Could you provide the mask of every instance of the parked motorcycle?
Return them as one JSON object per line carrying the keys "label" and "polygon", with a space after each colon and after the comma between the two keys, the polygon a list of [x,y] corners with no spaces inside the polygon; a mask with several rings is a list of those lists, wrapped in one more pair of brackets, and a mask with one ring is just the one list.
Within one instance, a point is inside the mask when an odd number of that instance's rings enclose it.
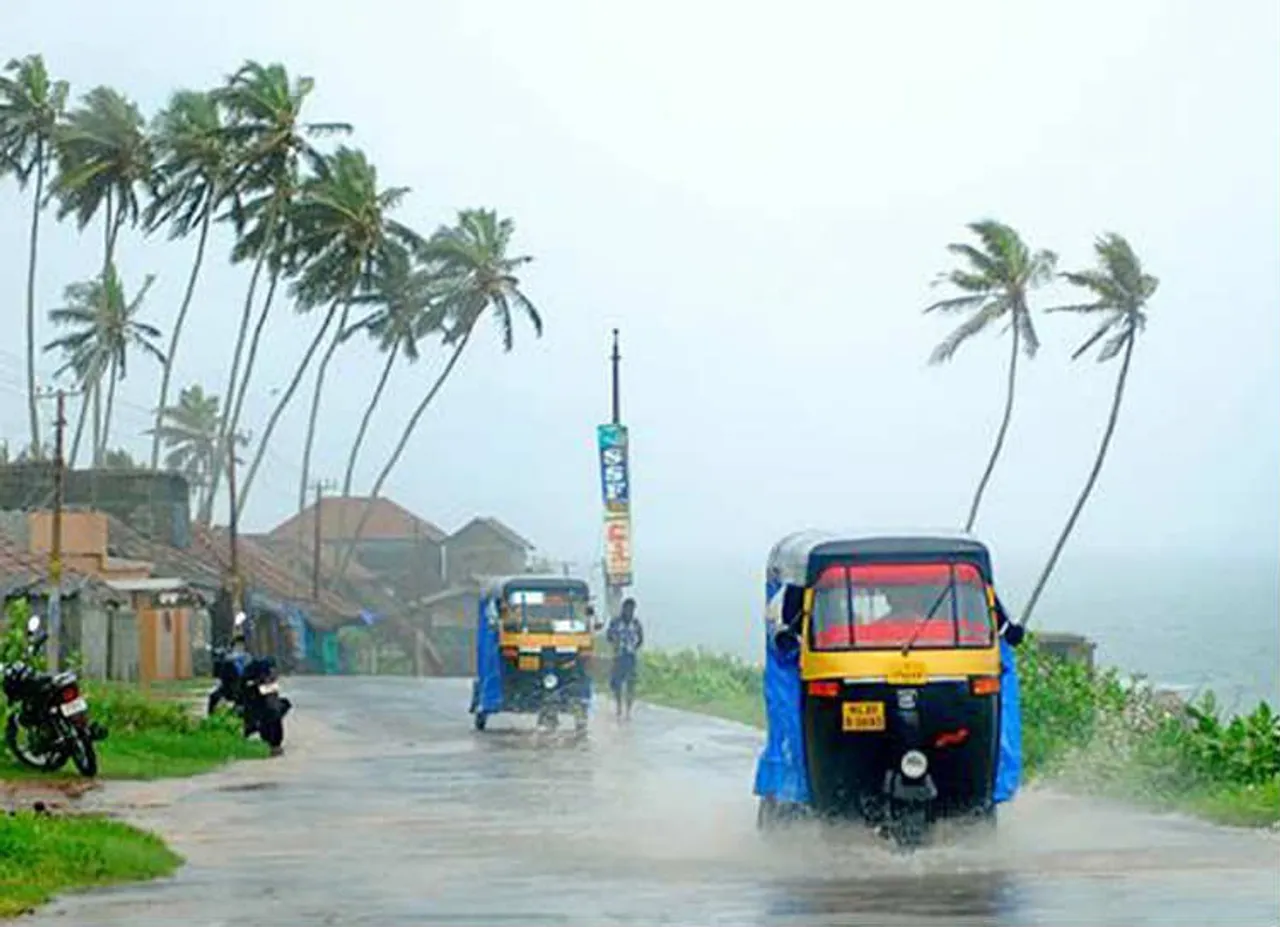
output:
{"label": "parked motorcycle", "polygon": [[[249,738],[256,732],[275,754],[281,752],[284,737],[283,720],[292,706],[291,700],[280,694],[279,679],[274,660],[269,657],[255,657],[245,652],[219,647],[212,650],[213,675],[218,682],[208,696],[207,711],[211,716],[221,702],[226,701],[243,720],[244,737]],[[245,616],[241,613],[235,617],[236,636],[242,635]]]}
{"label": "parked motorcycle", "polygon": [[98,763],[94,742],[107,738],[107,728],[90,720],[87,702],[80,689],[77,675],[73,672],[48,673],[37,670],[31,664],[48,639],[48,633],[42,630],[40,618],[33,615],[28,622],[28,658],[5,666],[0,686],[9,704],[5,728],[5,742],[13,754],[24,766],[55,772],[71,760],[82,776],[92,777],[97,775]]}

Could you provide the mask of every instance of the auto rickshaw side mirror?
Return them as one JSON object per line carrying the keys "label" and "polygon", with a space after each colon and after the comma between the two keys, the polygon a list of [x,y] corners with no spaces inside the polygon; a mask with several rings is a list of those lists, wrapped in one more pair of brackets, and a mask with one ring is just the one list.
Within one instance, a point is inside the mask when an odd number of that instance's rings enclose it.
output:
{"label": "auto rickshaw side mirror", "polygon": [[799,649],[800,639],[796,629],[786,624],[779,623],[773,631],[773,639],[775,647],[780,651],[789,652]]}

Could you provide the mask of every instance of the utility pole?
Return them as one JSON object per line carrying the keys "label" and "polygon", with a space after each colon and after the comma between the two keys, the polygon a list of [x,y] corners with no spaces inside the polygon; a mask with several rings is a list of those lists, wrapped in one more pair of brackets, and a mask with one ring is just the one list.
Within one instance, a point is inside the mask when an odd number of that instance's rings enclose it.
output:
{"label": "utility pole", "polygon": [[55,444],[53,466],[53,507],[48,571],[50,588],[48,599],[48,663],[51,671],[56,672],[60,669],[61,631],[62,527],[65,487],[64,435],[66,423],[65,411],[66,391],[59,388],[56,393]]}
{"label": "utility pole", "polygon": [[243,610],[242,593],[242,585],[239,568],[238,549],[238,507],[236,473],[237,458],[235,454],[235,442],[234,435],[228,446],[228,485],[230,500],[229,533],[230,559],[231,608],[232,618]]}
{"label": "utility pole", "polygon": [[312,485],[314,492],[313,545],[312,560],[312,583],[311,594],[312,602],[318,605],[320,596],[321,555],[321,548],[323,536],[322,527],[322,510],[323,494],[325,490],[334,488],[336,484],[330,480],[316,480]]}
{"label": "utility pole", "polygon": [[621,423],[620,408],[620,363],[621,357],[619,347],[619,331],[616,327],[612,332],[612,352],[610,357],[612,374],[612,424],[617,425]]}

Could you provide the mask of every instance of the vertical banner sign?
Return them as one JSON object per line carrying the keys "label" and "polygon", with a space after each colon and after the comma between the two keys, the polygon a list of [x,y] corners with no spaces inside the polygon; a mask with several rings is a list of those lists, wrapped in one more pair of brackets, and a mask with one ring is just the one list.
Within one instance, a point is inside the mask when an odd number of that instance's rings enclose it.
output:
{"label": "vertical banner sign", "polygon": [[625,426],[609,424],[598,426],[598,439],[604,512],[606,582],[613,587],[629,586],[632,582],[631,538],[628,450],[628,434]]}

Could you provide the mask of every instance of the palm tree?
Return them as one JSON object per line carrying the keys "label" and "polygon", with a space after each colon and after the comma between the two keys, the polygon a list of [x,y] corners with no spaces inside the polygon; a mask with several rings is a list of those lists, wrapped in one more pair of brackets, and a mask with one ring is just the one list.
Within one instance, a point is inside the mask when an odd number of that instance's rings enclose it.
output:
{"label": "palm tree", "polygon": [[152,180],[152,145],[144,130],[144,121],[136,105],[113,89],[99,86],[86,94],[80,106],[71,112],[59,127],[56,136],[58,171],[50,191],[60,199],[58,219],[74,214],[81,231],[101,212],[104,217],[104,249],[101,278],[106,281],[114,262],[114,253],[119,232],[123,226],[136,224],[142,213],[139,194]]}
{"label": "palm tree", "polygon": [[168,405],[168,396],[179,342],[201,270],[211,224],[218,206],[231,194],[236,152],[230,142],[221,106],[213,94],[183,89],[173,95],[168,106],[156,119],[153,133],[158,157],[156,167],[156,196],[147,211],[147,225],[151,230],[168,223],[171,239],[183,238],[198,230],[195,253],[185,291],[170,337],[156,408],[156,424],[152,431],[151,468],[156,469],[159,463],[162,417]]}
{"label": "palm tree", "polygon": [[1127,240],[1118,234],[1106,233],[1094,242],[1099,264],[1096,268],[1062,275],[1068,282],[1089,292],[1092,302],[1051,308],[1049,312],[1070,312],[1103,317],[1097,328],[1071,356],[1074,361],[1102,342],[1097,354],[1097,362],[1106,362],[1121,357],[1111,408],[1095,460],[1081,492],[1023,611],[1023,625],[1029,620],[1072,531],[1099,477],[1117,423],[1137,336],[1145,329],[1147,319],[1145,308],[1159,286],[1158,278],[1144,272],[1140,261]]}
{"label": "palm tree", "polygon": [[[419,421],[452,372],[474,332],[476,324],[486,312],[492,312],[499,325],[504,351],[511,351],[514,344],[514,309],[523,312],[540,338],[544,325],[537,309],[521,290],[517,270],[533,260],[530,256],[508,256],[508,251],[515,226],[509,217],[499,220],[495,211],[480,209],[460,211],[457,226],[438,230],[421,250],[424,261],[439,266],[438,306],[445,318],[443,343],[453,348],[444,366],[412,414],[398,442],[373,485],[369,498],[376,498],[401,457]],[[342,577],[373,508],[366,505],[339,566],[338,577]]]}
{"label": "palm tree", "polygon": [[342,496],[350,496],[356,463],[375,410],[380,401],[395,363],[401,358],[412,364],[420,358],[419,342],[429,334],[441,328],[440,313],[434,310],[433,299],[438,288],[436,272],[428,267],[414,264],[409,254],[396,251],[381,263],[370,292],[358,295],[353,303],[377,306],[374,311],[344,333],[344,339],[362,330],[369,335],[386,358],[379,380],[367,406],[351,448],[343,482]]}
{"label": "palm tree", "polygon": [[26,347],[28,402],[31,447],[38,453],[41,446],[35,375],[36,339],[35,292],[40,218],[44,205],[45,180],[53,158],[55,131],[63,115],[69,91],[68,82],[51,80],[42,57],[38,54],[9,61],[0,77],[0,175],[12,171],[23,190],[34,175],[35,183],[32,204],[26,295]]}
{"label": "palm tree", "polygon": [[930,357],[930,364],[948,362],[962,344],[998,321],[1007,320],[1006,329],[1012,332],[1003,416],[990,457],[975,492],[965,524],[965,531],[972,530],[984,494],[1002,449],[1012,416],[1019,350],[1032,359],[1039,346],[1027,299],[1030,290],[1052,279],[1058,256],[1047,250],[1032,252],[1012,227],[991,219],[968,224],[968,229],[978,237],[981,248],[963,243],[949,244],[947,250],[963,258],[967,265],[941,274],[935,284],[948,283],[964,294],[933,303],[923,311],[970,312],[970,316],[935,348]]}
{"label": "palm tree", "polygon": [[[136,318],[154,279],[150,274],[133,299],[128,300],[115,268],[111,265],[104,284],[96,280],[73,284],[66,288],[67,305],[50,311],[50,320],[57,326],[72,330],[46,345],[45,351],[60,350],[68,359],[58,374],[70,371],[76,375],[84,394],[80,423],[73,443],[72,458],[74,462],[87,405],[92,401],[95,426],[93,456],[94,466],[100,466],[108,443],[117,384],[127,376],[127,359],[131,350],[136,349],[164,364],[164,354],[154,343],[162,336],[159,329]],[[105,413],[101,413],[103,376],[108,379]]]}
{"label": "palm tree", "polygon": [[[165,465],[167,470],[181,473],[192,487],[200,490],[202,496],[208,492],[219,453],[220,401],[218,396],[204,393],[201,386],[193,385],[180,391],[177,405],[165,408],[156,435],[167,450]],[[244,435],[236,435],[236,444],[242,446],[248,442]]]}
{"label": "palm tree", "polygon": [[[304,446],[299,495],[299,511],[305,508],[310,462],[326,371],[339,345],[345,340],[346,322],[353,295],[371,286],[377,266],[384,260],[393,260],[390,253],[423,246],[419,236],[387,216],[409,192],[404,186],[379,191],[376,170],[361,151],[342,147],[332,156],[317,163],[317,175],[306,182],[292,213],[293,236],[289,259],[301,269],[294,290],[303,309],[328,302],[342,305],[338,326],[318,366]],[[244,495],[248,493],[257,465],[256,460],[245,480]],[[260,443],[257,457],[260,461],[270,434],[269,426]],[[281,407],[289,401],[290,393],[281,398]]]}
{"label": "palm tree", "polygon": [[[247,62],[215,94],[230,116],[229,137],[240,153],[234,180],[236,194],[226,215],[234,224],[239,239],[233,253],[233,262],[254,261],[230,369],[220,429],[223,438],[237,430],[261,335],[281,275],[287,271],[281,257],[288,231],[287,213],[299,187],[301,162],[318,162],[320,155],[311,142],[311,138],[352,131],[349,123],[310,123],[302,121],[302,110],[315,85],[311,77],[292,79],[284,65]],[[241,364],[251,322],[256,288],[265,267],[269,272],[269,285],[243,370]],[[223,468],[220,454],[213,477],[214,493]]]}

